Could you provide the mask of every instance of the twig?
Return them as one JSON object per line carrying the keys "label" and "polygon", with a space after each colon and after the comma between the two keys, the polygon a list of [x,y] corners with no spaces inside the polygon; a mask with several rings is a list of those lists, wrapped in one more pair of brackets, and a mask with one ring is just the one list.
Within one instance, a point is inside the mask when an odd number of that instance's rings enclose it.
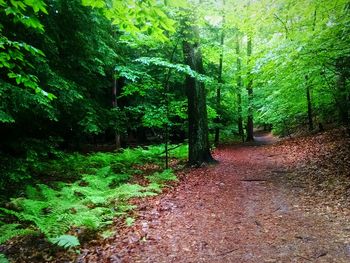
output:
{"label": "twig", "polygon": [[[180,144],[178,145],[168,149],[168,151],[171,151],[182,146],[182,144]],[[161,155],[167,152],[165,151],[164,151],[158,155]]]}
{"label": "twig", "polygon": [[306,260],[311,261],[313,260],[311,259],[300,255],[296,255],[299,257]]}
{"label": "twig", "polygon": [[233,252],[238,250],[238,248],[234,248],[236,249],[232,249],[228,251],[223,252],[219,254],[213,255],[216,257],[225,256]]}
{"label": "twig", "polygon": [[259,179],[246,179],[242,180],[239,181],[243,182],[267,182],[267,180]]}

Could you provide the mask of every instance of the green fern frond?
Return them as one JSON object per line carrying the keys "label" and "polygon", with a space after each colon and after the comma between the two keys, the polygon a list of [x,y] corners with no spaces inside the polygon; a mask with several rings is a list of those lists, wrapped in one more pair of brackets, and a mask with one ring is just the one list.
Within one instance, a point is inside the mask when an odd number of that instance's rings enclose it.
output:
{"label": "green fern frond", "polygon": [[59,246],[67,249],[70,248],[76,247],[80,245],[80,243],[77,237],[70,235],[63,235],[53,238],[49,238],[49,240],[50,242]]}
{"label": "green fern frond", "polygon": [[40,199],[41,197],[40,193],[35,187],[31,186],[27,186],[26,189],[26,197],[29,199]]}
{"label": "green fern frond", "polygon": [[19,236],[28,235],[34,233],[35,233],[35,231],[30,229],[18,229],[19,226],[20,228],[20,224],[5,224],[1,226],[0,227],[0,234],[1,232],[0,239],[0,244],[1,244],[14,237]]}
{"label": "green fern frond", "polygon": [[0,263],[9,263],[9,262],[5,255],[4,254],[0,254]]}
{"label": "green fern frond", "polygon": [[[149,162],[157,163],[164,151],[164,146],[160,145],[146,148],[126,149],[121,153],[104,153],[92,154],[86,157],[80,155],[66,156],[62,162],[54,161],[47,167],[53,167],[56,172],[65,172],[80,179],[73,183],[57,183],[54,188],[41,184],[34,187],[30,186],[26,189],[27,198],[18,198],[11,201],[14,210],[0,208],[4,214],[11,215],[27,225],[30,221],[33,227],[42,233],[51,241],[63,246],[71,247],[74,242],[69,243],[65,235],[73,227],[83,227],[95,230],[112,223],[114,216],[123,215],[136,207],[126,203],[130,198],[152,196],[162,191],[162,186],[168,181],[177,179],[172,171],[168,170],[148,176],[150,184],[146,187],[136,184],[127,183],[136,170],[133,165]],[[18,224],[1,225],[0,221],[0,226],[6,230],[0,229],[2,233],[8,233],[6,239],[14,236],[34,232],[34,230],[20,229]],[[60,240],[67,241],[68,243],[60,243]]]}
{"label": "green fern frond", "polygon": [[20,220],[24,220],[22,213],[14,211],[15,210],[11,210],[3,208],[0,207],[0,211],[4,212],[6,214],[14,216]]}
{"label": "green fern frond", "polygon": [[168,181],[176,181],[178,180],[176,176],[171,169],[167,169],[160,173],[157,172],[149,176],[146,176],[147,179],[152,183],[163,184],[167,182]]}
{"label": "green fern frond", "polygon": [[162,191],[162,185],[161,185],[157,183],[150,183],[147,187],[147,191],[151,192],[152,193],[161,193]]}

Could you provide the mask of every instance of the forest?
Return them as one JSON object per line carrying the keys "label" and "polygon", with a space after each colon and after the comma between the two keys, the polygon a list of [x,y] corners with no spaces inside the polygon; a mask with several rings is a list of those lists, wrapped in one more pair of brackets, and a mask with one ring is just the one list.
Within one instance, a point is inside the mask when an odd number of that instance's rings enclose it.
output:
{"label": "forest", "polygon": [[[321,259],[325,262],[349,262],[350,258],[350,38],[350,0],[60,0],[0,0],[0,263],[11,262],[308,262]],[[290,222],[284,231],[281,223]],[[239,224],[228,229],[226,225]],[[261,244],[271,244],[268,249]],[[285,237],[279,239],[281,231]]]}

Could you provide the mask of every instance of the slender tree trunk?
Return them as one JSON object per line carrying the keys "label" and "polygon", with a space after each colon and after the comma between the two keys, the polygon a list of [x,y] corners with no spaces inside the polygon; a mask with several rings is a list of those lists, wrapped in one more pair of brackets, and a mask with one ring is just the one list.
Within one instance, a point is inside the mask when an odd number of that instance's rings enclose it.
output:
{"label": "slender tree trunk", "polygon": [[[311,97],[310,87],[309,80],[309,76],[307,75],[305,76],[306,88],[306,94],[308,114],[308,121],[309,131],[311,131],[314,129],[313,118],[312,106]],[[315,9],[313,18],[313,22],[312,31],[315,31],[317,15],[317,10]]]}
{"label": "slender tree trunk", "polygon": [[[206,93],[204,83],[200,82],[191,76],[187,76],[185,82],[185,86],[187,90],[188,103],[189,141],[189,164],[198,166],[204,163],[209,163],[214,161],[211,155],[208,134],[208,126],[206,102]],[[199,35],[198,28],[192,26],[186,30],[188,33],[183,42],[183,49],[185,64],[189,65],[194,70],[200,73],[204,73],[201,50],[199,44]]]}
{"label": "slender tree trunk", "polygon": [[[219,60],[218,77],[218,82],[217,95],[216,100],[218,117],[216,121],[216,125],[220,125],[221,116],[221,87],[223,83],[222,75],[223,71],[223,63],[224,47],[225,31],[224,33],[225,21],[225,15],[223,15],[222,30],[220,39],[220,43],[221,51]],[[215,145],[218,145],[220,140],[220,127],[216,127],[215,132],[215,137],[214,141]],[[223,1],[223,6],[225,6],[225,1]]]}
{"label": "slender tree trunk", "polygon": [[[115,72],[113,72],[113,80],[112,97],[112,104],[113,108],[118,108],[117,94],[118,90],[118,81],[116,77]],[[121,148],[121,142],[120,135],[118,131],[115,131],[115,146],[116,150],[117,150]],[[111,26],[112,34],[114,38],[116,38],[116,34],[115,29],[114,31],[112,24]]]}
{"label": "slender tree trunk", "polygon": [[309,131],[312,131],[314,128],[313,119],[312,106],[311,97],[309,81],[308,75],[305,76],[306,86],[306,95],[307,101],[308,117],[308,121]]}
{"label": "slender tree trunk", "polygon": [[[171,69],[169,68],[168,67],[164,83],[165,91],[165,97],[166,115],[167,121],[165,124],[165,168],[168,169],[169,167],[169,122],[168,124],[169,118],[169,93],[170,85]],[[178,42],[177,41],[172,51],[170,61],[172,64],[174,57],[174,56],[178,46]]]}
{"label": "slender tree trunk", "polygon": [[339,111],[339,115],[341,124],[345,126],[350,127],[349,120],[349,108],[350,104],[349,102],[350,94],[348,94],[348,92],[346,88],[346,75],[347,67],[345,66],[346,62],[346,59],[342,58],[337,61],[336,65],[337,73],[337,83],[336,81],[337,89],[337,102]]}
{"label": "slender tree trunk", "polygon": [[242,138],[242,142],[244,142],[244,130],[243,126],[242,109],[242,98],[241,94],[243,86],[242,77],[241,73],[242,74],[241,70],[242,66],[242,61],[240,55],[240,39],[241,38],[237,37],[236,44],[237,64],[237,94],[238,114],[238,120],[237,118],[238,124],[237,122],[239,136]]}
{"label": "slender tree trunk", "polygon": [[[113,88],[112,92],[113,96],[112,105],[114,108],[118,108],[117,94],[118,88],[118,82],[115,76],[114,75],[113,84]],[[121,148],[120,134],[116,131],[115,132],[115,147],[117,150]]]}
{"label": "slender tree trunk", "polygon": [[308,84],[306,88],[307,98],[308,113],[308,117],[309,129],[311,132],[314,128],[313,121],[312,106],[311,99],[310,88]]}
{"label": "slender tree trunk", "polygon": [[[248,109],[247,128],[247,141],[254,141],[253,128],[254,128],[253,121],[253,80],[251,79],[251,75],[249,72],[248,76],[248,80],[249,79],[247,88],[248,98]],[[248,36],[247,48],[248,64],[249,64],[251,53],[252,55],[252,40],[251,36]]]}

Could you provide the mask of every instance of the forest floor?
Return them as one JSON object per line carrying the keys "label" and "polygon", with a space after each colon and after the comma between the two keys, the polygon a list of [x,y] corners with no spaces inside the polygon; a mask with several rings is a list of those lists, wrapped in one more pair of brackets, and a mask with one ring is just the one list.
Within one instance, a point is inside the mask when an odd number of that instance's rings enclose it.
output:
{"label": "forest floor", "polygon": [[136,202],[138,209],[135,214],[137,219],[132,227],[121,229],[114,235],[107,239],[93,242],[86,246],[77,260],[79,262],[189,262],[260,262],[350,262],[350,162],[349,141],[340,133],[329,132],[307,137],[278,141],[270,135],[260,135],[254,144],[227,145],[217,148],[214,152],[214,156],[220,163],[196,169],[188,169],[179,173],[180,182],[159,196]]}

